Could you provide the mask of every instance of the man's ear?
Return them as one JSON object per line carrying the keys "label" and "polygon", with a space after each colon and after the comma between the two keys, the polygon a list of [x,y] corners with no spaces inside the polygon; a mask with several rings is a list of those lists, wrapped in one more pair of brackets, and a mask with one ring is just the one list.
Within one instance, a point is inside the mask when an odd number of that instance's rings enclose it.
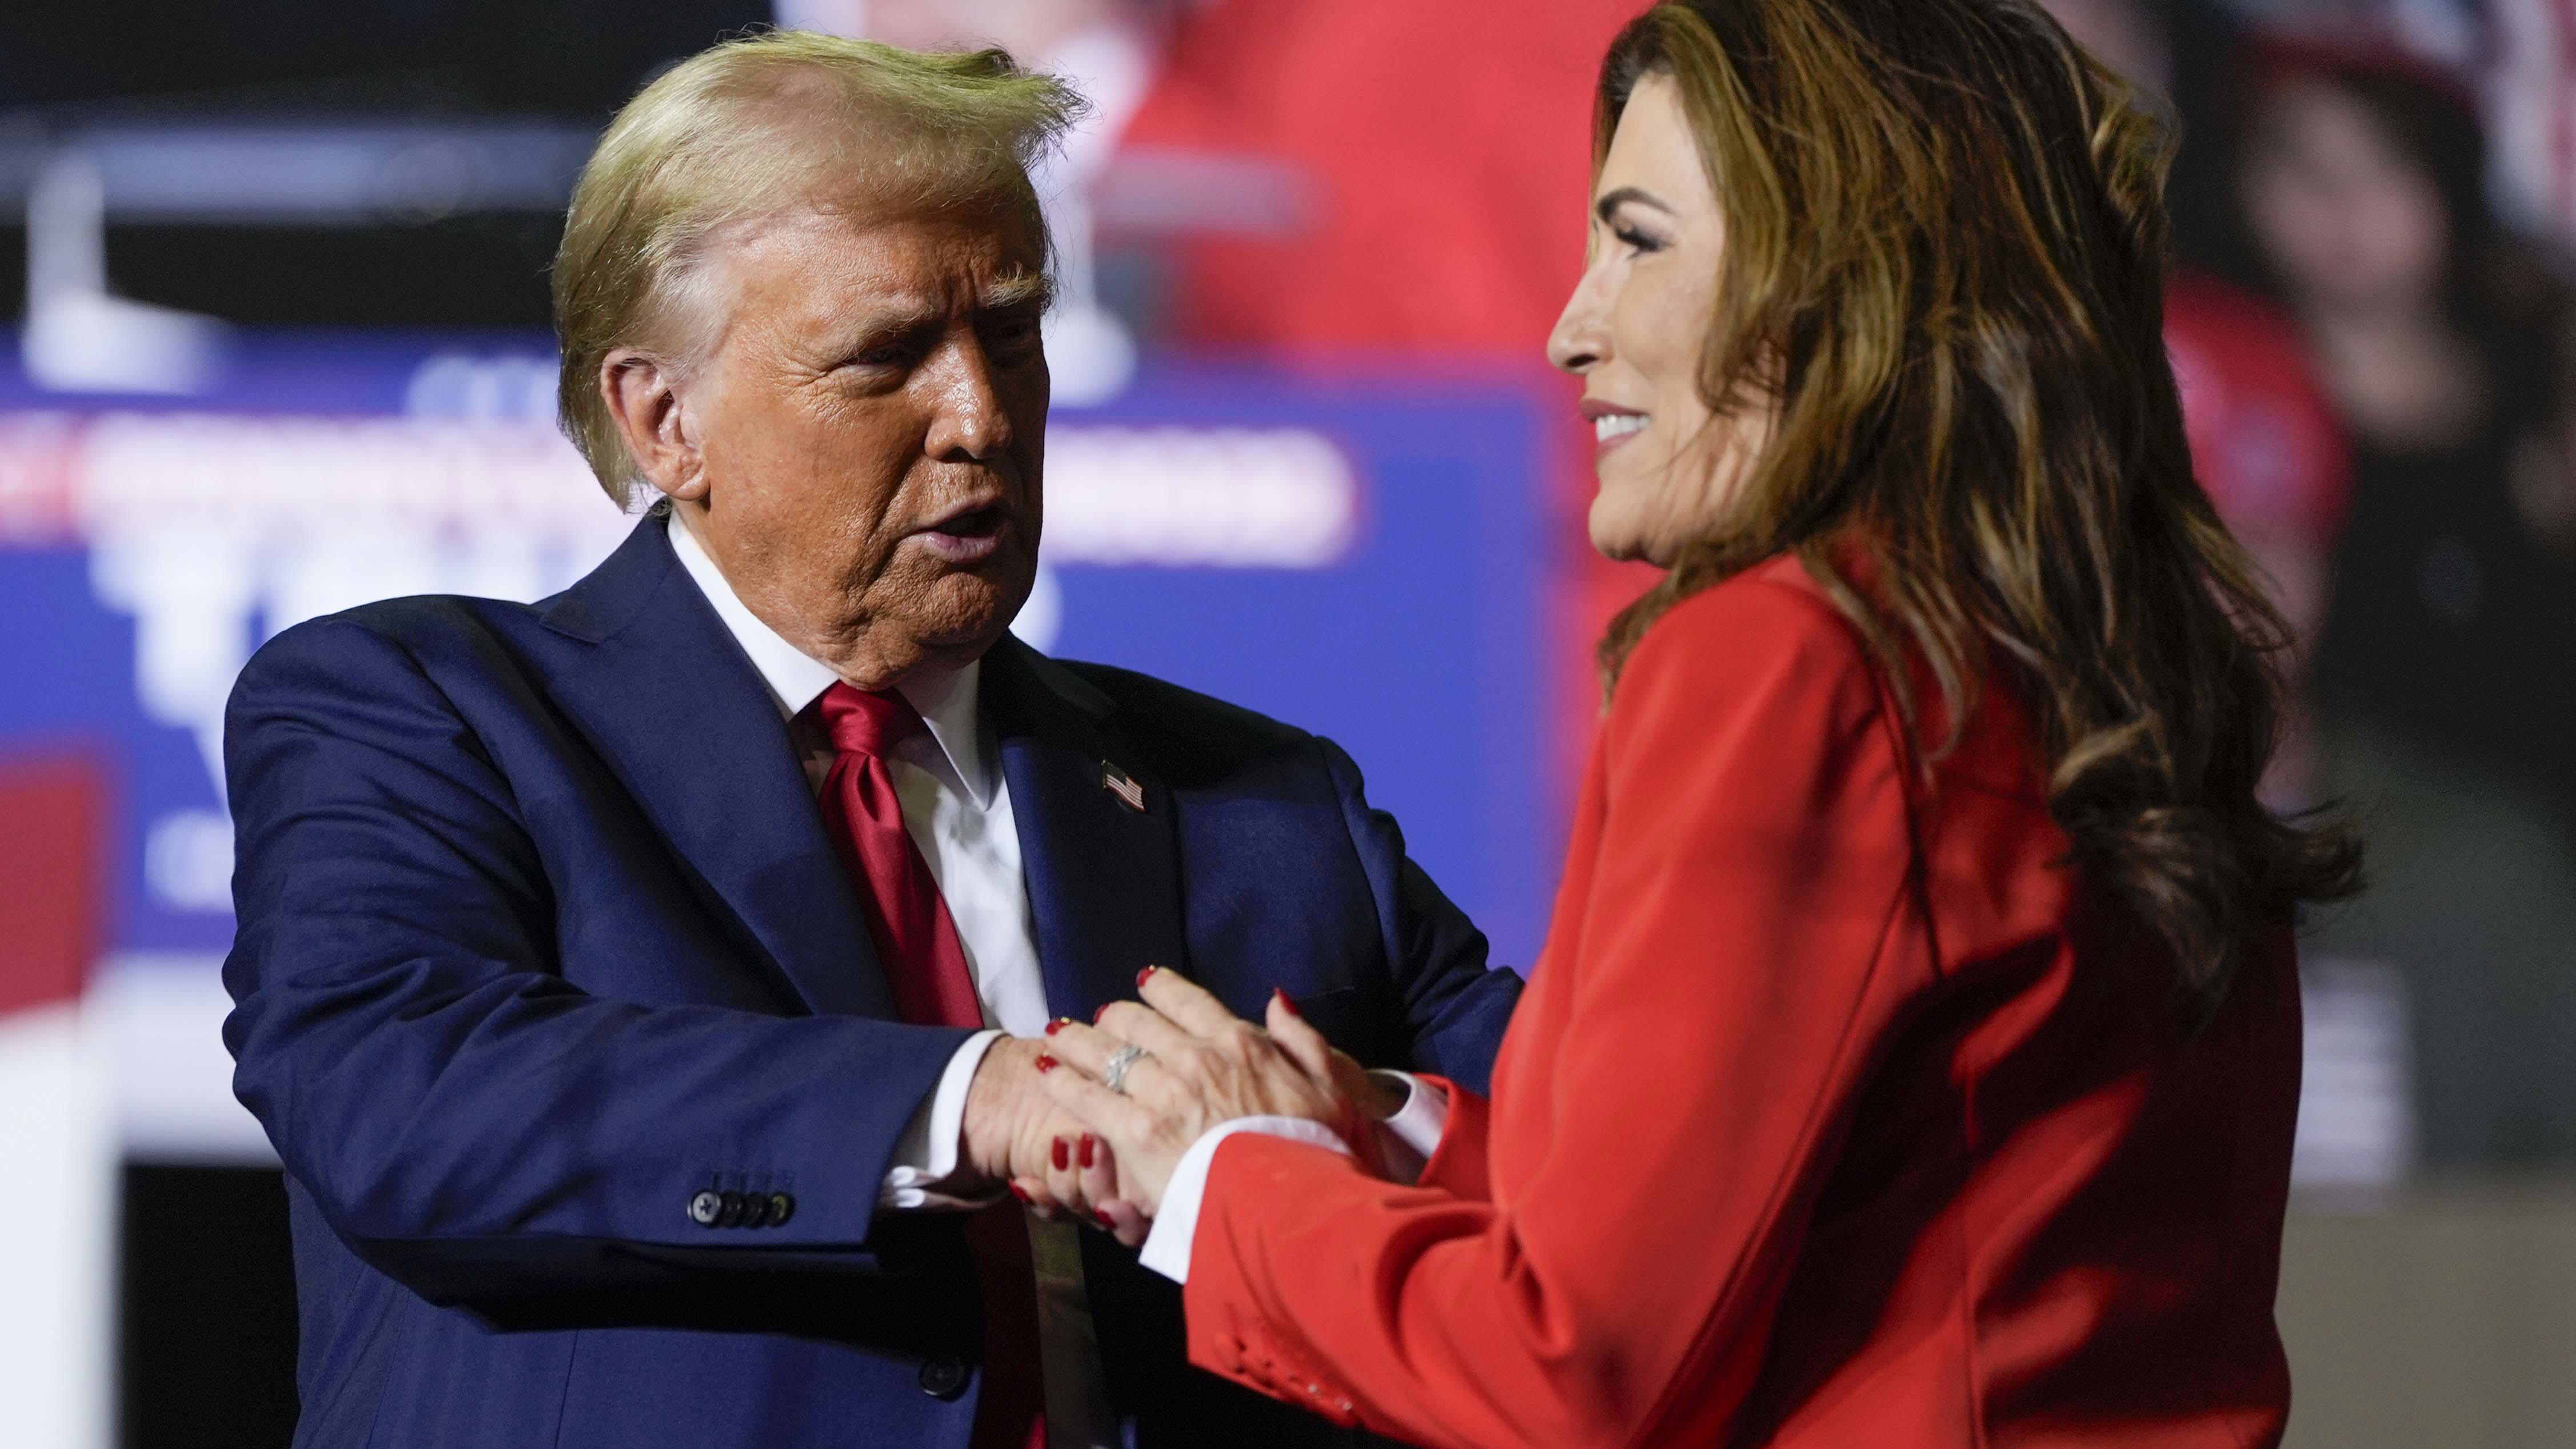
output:
{"label": "man's ear", "polygon": [[602,396],[640,473],[670,499],[703,502],[709,487],[684,377],[667,360],[637,349],[620,347],[602,360],[599,382]]}

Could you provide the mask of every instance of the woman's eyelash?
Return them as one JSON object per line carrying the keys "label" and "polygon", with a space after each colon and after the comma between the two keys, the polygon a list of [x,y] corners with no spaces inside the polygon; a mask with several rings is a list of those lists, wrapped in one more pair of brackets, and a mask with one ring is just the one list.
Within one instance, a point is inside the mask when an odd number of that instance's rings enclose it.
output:
{"label": "woman's eyelash", "polygon": [[1614,225],[1612,229],[1614,237],[1620,242],[1642,253],[1650,253],[1662,250],[1666,244],[1661,240],[1627,225]]}

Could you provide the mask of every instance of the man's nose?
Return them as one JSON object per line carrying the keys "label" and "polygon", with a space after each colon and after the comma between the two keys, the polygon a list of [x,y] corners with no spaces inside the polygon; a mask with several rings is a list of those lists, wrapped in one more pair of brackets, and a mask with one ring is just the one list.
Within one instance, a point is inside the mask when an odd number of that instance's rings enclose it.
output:
{"label": "man's nose", "polygon": [[944,344],[932,362],[927,380],[934,391],[933,421],[924,447],[932,457],[985,459],[1010,444],[1013,436],[1013,421],[994,381],[990,359],[971,333]]}

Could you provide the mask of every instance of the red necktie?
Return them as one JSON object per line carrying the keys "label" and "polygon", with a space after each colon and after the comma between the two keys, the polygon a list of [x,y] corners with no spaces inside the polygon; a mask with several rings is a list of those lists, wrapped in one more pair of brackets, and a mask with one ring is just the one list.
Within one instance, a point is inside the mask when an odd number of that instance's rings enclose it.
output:
{"label": "red necktie", "polygon": [[[886,757],[898,741],[925,726],[913,707],[892,693],[864,693],[836,682],[818,700],[818,711],[837,752],[819,795],[823,819],[861,899],[872,939],[901,1018],[908,1023],[982,1028],[982,1010],[957,932],[926,862],[905,828]],[[985,1379],[971,1449],[1046,1449],[1042,1375],[1035,1307],[1035,1279],[1025,1216],[1016,1203],[1005,1202],[974,1214],[967,1226],[986,1309]]]}

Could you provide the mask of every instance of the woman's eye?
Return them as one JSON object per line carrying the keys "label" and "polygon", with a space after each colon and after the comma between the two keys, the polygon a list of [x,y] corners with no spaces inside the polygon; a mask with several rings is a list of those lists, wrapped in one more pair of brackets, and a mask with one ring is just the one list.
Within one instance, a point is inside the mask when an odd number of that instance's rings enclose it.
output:
{"label": "woman's eye", "polygon": [[1662,250],[1666,244],[1661,240],[1631,226],[1613,225],[1613,235],[1617,240],[1638,254],[1650,254]]}

